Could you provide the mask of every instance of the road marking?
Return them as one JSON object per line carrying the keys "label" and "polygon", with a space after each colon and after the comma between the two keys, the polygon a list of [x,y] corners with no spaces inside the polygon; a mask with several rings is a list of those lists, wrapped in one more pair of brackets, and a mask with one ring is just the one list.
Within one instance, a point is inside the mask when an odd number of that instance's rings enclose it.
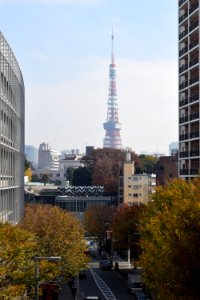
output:
{"label": "road marking", "polygon": [[92,275],[95,281],[95,282],[106,299],[107,300],[117,300],[115,296],[107,285],[103,280],[94,270],[90,269]]}

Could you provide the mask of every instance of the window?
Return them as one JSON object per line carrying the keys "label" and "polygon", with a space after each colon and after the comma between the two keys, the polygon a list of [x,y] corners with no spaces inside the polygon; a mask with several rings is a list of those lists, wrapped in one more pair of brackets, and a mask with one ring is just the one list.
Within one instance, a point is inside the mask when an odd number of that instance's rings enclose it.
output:
{"label": "window", "polygon": [[133,189],[138,189],[138,185],[133,185]]}
{"label": "window", "polygon": [[138,194],[136,193],[134,193],[133,196],[134,198],[138,198]]}

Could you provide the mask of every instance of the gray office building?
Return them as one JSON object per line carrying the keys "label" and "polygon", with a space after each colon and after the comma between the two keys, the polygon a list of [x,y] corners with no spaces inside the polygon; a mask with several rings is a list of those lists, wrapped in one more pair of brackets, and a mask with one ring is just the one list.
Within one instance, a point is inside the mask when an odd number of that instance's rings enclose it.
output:
{"label": "gray office building", "polygon": [[1,76],[0,85],[0,222],[4,222],[8,221],[15,224],[22,218],[24,203],[24,171],[24,108],[25,102],[23,77],[16,59],[9,45],[1,32],[0,33],[0,72]]}

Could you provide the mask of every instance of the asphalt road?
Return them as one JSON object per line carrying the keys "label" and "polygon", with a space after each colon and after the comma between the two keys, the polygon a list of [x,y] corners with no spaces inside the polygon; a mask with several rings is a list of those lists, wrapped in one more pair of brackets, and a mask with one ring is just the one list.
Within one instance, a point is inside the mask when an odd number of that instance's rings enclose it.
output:
{"label": "asphalt road", "polygon": [[88,268],[87,273],[87,277],[79,280],[80,288],[80,294],[86,296],[98,296],[102,300],[135,300],[134,296],[129,294],[128,292],[127,283],[127,278],[119,272],[113,269],[114,270],[108,271],[101,270],[98,268]]}

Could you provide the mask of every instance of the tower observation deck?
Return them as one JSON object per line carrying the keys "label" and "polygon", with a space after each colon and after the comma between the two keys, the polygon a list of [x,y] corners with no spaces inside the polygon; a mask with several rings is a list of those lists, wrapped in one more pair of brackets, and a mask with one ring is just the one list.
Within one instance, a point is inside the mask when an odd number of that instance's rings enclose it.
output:
{"label": "tower observation deck", "polygon": [[111,37],[112,41],[112,48],[111,59],[111,63],[109,67],[109,93],[107,105],[108,105],[107,112],[107,119],[105,123],[103,123],[103,126],[105,130],[105,137],[103,143],[103,147],[106,148],[121,149],[122,145],[120,133],[121,127],[121,123],[119,123],[118,110],[117,98],[116,83],[116,67],[114,57],[114,51],[113,47],[114,37],[113,32]]}

